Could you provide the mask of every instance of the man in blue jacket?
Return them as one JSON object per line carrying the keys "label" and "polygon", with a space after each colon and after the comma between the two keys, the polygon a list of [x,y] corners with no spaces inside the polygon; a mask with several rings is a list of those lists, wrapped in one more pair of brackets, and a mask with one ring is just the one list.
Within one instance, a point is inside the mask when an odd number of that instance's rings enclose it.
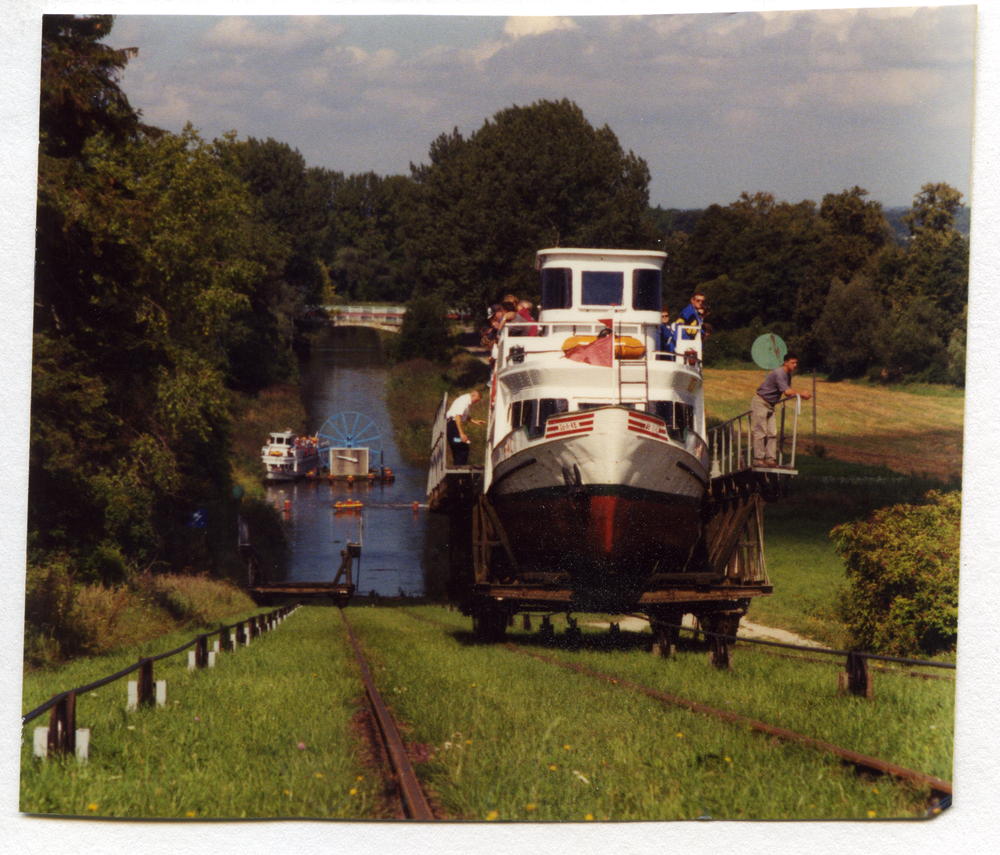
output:
{"label": "man in blue jacket", "polygon": [[684,308],[680,314],[681,338],[688,340],[693,340],[703,332],[703,321],[705,313],[705,295],[697,291],[691,298],[689,305]]}

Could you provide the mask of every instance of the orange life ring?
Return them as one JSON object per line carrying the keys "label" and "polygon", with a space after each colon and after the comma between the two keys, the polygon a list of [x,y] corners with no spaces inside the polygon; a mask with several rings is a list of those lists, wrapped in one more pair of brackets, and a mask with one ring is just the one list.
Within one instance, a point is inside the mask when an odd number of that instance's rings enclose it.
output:
{"label": "orange life ring", "polygon": [[[639,359],[645,354],[645,348],[641,341],[631,336],[615,336],[615,357],[621,359]],[[568,338],[562,345],[562,350],[566,352],[580,345],[589,344],[597,340],[597,336],[589,335],[576,335]]]}

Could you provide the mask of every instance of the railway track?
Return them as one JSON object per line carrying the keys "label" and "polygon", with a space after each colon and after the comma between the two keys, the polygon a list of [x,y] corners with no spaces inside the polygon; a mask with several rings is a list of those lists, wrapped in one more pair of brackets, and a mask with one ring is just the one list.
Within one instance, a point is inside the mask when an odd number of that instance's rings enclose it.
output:
{"label": "railway track", "polygon": [[[584,676],[637,692],[666,704],[677,706],[733,724],[739,725],[774,738],[832,755],[861,771],[877,775],[886,775],[914,785],[928,787],[933,795],[929,810],[940,809],[949,805],[952,795],[952,783],[936,777],[809,736],[698,702],[660,691],[611,674],[600,672],[508,642],[502,646],[508,651],[534,659],[552,666],[571,670]],[[410,618],[454,630],[452,625],[423,616],[407,613]]]}
{"label": "railway track", "polygon": [[402,738],[389,710],[376,687],[364,656],[347,618],[345,610],[340,611],[359,664],[372,716],[376,725],[375,729],[380,741],[377,752],[387,759],[392,772],[392,779],[395,784],[395,795],[399,801],[403,815],[409,819],[421,821],[437,819],[424,793],[418,777],[407,755]]}

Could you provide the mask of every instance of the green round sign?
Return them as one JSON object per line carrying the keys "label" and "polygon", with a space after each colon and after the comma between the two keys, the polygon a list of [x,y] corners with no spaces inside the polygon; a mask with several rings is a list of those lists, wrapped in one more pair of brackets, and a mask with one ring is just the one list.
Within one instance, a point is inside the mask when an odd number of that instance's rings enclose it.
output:
{"label": "green round sign", "polygon": [[232,490],[232,495],[234,499],[239,500],[243,498],[245,492],[243,487],[240,485],[235,485]]}
{"label": "green round sign", "polygon": [[768,333],[758,337],[753,344],[751,350],[751,356],[756,365],[766,370],[772,370],[781,366],[788,348],[780,337],[772,333]]}

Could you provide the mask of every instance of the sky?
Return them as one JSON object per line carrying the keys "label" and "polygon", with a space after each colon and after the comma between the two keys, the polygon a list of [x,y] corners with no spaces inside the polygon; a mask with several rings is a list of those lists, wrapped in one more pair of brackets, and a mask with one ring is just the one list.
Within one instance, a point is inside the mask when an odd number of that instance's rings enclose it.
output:
{"label": "sky", "polygon": [[408,174],[410,164],[426,162],[431,141],[455,128],[467,137],[508,106],[567,98],[577,103],[592,126],[609,125],[623,147],[646,160],[651,170],[650,202],[665,207],[689,208],[734,202],[741,192],[765,191],[787,201],[815,200],[857,185],[886,206],[909,206],[925,182],[947,182],[970,202],[974,78],[975,6],[945,7],[615,16],[255,16],[119,15],[108,44],[140,49],[121,77],[124,91],[149,123],[177,133],[188,122],[210,139],[234,130],[239,137],[272,138],[299,150],[308,165],[348,173]]}
{"label": "sky", "polygon": [[[410,162],[424,162],[432,139],[455,127],[468,136],[500,109],[545,98],[571,98],[594,125],[609,124],[624,148],[646,159],[652,172],[651,201],[667,207],[698,207],[762,189],[792,202],[859,185],[884,204],[907,206],[926,181],[946,181],[971,200],[970,145],[975,148],[967,389],[959,667],[956,731],[955,805],[938,820],[910,823],[774,823],[588,824],[584,838],[579,826],[500,824],[440,827],[296,823],[110,823],[26,818],[17,814],[19,732],[12,726],[0,728],[0,839],[23,852],[62,847],[87,855],[134,847],[174,855],[249,848],[304,853],[331,851],[417,853],[536,850],[551,853],[658,851],[664,845],[719,849],[739,840],[740,855],[868,851],[876,831],[879,852],[994,852],[1000,835],[995,818],[1000,777],[995,652],[998,641],[1000,526],[996,526],[1000,400],[996,393],[996,342],[1000,337],[1000,291],[997,287],[1000,147],[1000,4],[913,10],[782,12],[779,7],[824,5],[792,0],[620,0],[595,7],[580,0],[510,0],[498,3],[324,0],[322,12],[379,13],[377,18],[197,19],[191,15],[261,11],[252,0],[102,0],[97,9],[121,14],[111,42],[140,48],[122,80],[130,99],[149,122],[176,132],[189,120],[209,138],[234,129],[240,137],[275,138],[300,150],[308,164],[348,172],[406,173]],[[10,442],[0,474],[0,576],[8,582],[0,607],[0,712],[9,724],[19,713],[27,473],[25,445],[28,428],[37,136],[38,43],[42,11],[81,12],[80,0],[7,0],[0,49],[0,361],[3,373],[0,421]],[[384,12],[449,12],[449,20],[395,20]],[[650,11],[762,11],[758,14],[649,16]],[[316,13],[316,0],[284,0],[282,11]],[[585,12],[643,13],[633,19],[583,16]],[[527,13],[557,16],[545,21],[508,18]],[[174,14],[171,19],[137,18],[149,12]],[[971,139],[974,73],[976,135]]]}

